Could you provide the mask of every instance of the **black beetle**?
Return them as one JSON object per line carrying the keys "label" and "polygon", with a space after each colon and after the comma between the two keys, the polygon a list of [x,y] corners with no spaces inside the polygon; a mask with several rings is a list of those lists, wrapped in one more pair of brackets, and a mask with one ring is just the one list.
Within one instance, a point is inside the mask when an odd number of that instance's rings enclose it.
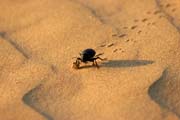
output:
{"label": "black beetle", "polygon": [[81,62],[85,63],[89,62],[93,62],[92,66],[93,65],[94,66],[95,65],[98,69],[99,67],[96,61],[97,59],[104,60],[106,60],[99,57],[99,56],[103,54],[104,53],[101,53],[97,55],[96,56],[96,51],[94,49],[90,48],[89,48],[84,50],[80,53],[80,57],[76,57],[75,56],[76,60],[77,61],[73,62],[73,68],[79,69],[80,68],[80,64]]}

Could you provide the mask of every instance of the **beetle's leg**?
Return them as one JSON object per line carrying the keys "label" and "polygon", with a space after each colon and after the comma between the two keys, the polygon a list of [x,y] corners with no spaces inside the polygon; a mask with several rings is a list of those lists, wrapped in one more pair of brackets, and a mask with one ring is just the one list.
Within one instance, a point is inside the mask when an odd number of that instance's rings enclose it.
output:
{"label": "beetle's leg", "polygon": [[95,65],[94,59],[92,62],[93,62],[92,66],[96,66]]}
{"label": "beetle's leg", "polygon": [[105,53],[100,53],[96,55],[94,56],[97,57],[98,57],[104,54]]}
{"label": "beetle's leg", "polygon": [[99,65],[97,63],[96,58],[94,61],[96,67],[99,68]]}
{"label": "beetle's leg", "polygon": [[100,59],[102,61],[107,60],[107,58],[103,58],[105,59],[98,57],[95,59]]}
{"label": "beetle's leg", "polygon": [[92,66],[96,66],[95,60],[97,59],[95,58],[91,58],[89,61],[93,63]]}

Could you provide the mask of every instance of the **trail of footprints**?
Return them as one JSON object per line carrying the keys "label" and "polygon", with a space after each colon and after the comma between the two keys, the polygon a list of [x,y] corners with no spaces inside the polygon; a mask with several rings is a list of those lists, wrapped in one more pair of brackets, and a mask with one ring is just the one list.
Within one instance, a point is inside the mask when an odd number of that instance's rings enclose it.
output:
{"label": "trail of footprints", "polygon": [[172,4],[168,3],[164,5],[162,4],[160,4],[160,7],[167,9],[172,12],[175,12],[176,10],[176,9]]}
{"label": "trail of footprints", "polygon": [[[143,31],[141,26],[145,26],[144,25],[147,27],[148,25],[148,27],[156,25],[155,18],[153,22],[153,19],[150,18],[155,16],[159,19],[166,16],[159,10],[154,10],[156,11],[148,11],[146,12],[147,16],[148,17],[137,19],[137,18],[133,20],[134,25],[128,26],[124,26],[120,29],[123,29],[127,31],[133,31],[137,33],[137,35],[141,35],[141,34]],[[104,47],[108,49],[111,49],[112,53],[120,52],[122,53],[126,51],[122,48],[117,48],[118,46],[118,42],[116,42],[112,43],[114,42],[100,45],[100,47]],[[115,37],[119,39],[120,40],[124,40],[122,41],[127,43],[130,42],[137,43],[135,42],[137,41],[132,38],[128,38],[128,33],[122,33],[120,34],[113,34],[112,37]],[[170,4],[166,4],[165,7],[170,8],[171,6]],[[173,13],[175,11],[177,10],[174,8],[172,8]]]}

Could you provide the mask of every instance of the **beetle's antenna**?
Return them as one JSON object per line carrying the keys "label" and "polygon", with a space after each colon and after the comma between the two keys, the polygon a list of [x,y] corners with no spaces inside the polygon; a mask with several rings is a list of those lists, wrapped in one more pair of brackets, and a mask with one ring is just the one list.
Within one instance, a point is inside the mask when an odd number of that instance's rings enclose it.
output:
{"label": "beetle's antenna", "polygon": [[72,59],[77,58],[79,57],[72,57]]}

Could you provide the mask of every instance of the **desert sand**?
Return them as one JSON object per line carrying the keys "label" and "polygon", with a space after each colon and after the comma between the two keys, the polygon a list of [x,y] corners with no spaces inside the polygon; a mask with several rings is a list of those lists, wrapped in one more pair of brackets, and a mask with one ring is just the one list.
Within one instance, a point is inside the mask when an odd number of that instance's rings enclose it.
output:
{"label": "desert sand", "polygon": [[[180,118],[180,60],[180,0],[25,0],[1,0],[0,7],[0,97],[0,120],[179,120]],[[109,59],[105,61],[98,61],[99,69],[90,64],[81,64],[81,69],[72,69],[72,63],[76,60],[71,57],[78,57],[80,52],[87,48],[93,48],[97,53],[105,53],[100,57]]]}

